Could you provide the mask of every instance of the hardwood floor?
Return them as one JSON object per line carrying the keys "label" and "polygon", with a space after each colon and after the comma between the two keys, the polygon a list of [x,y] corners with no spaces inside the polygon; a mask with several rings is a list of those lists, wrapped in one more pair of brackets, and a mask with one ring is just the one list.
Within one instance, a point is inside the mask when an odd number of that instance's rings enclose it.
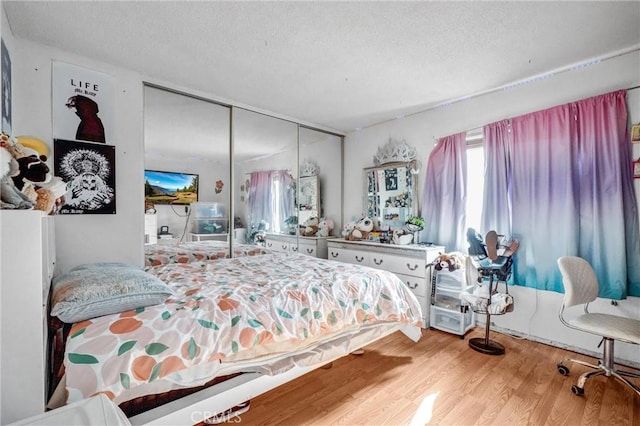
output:
{"label": "hardwood floor", "polygon": [[569,389],[576,379],[587,368],[570,364],[571,372],[567,378],[557,373],[556,362],[567,356],[586,360],[590,358],[557,348],[492,332],[492,338],[506,346],[506,354],[502,356],[483,355],[468,347],[468,337],[481,337],[483,330],[476,327],[464,339],[436,330],[424,330],[422,339],[416,344],[399,332],[365,348],[364,356],[350,355],[334,362],[331,369],[319,369],[252,400],[250,410],[232,422],[253,425],[441,425],[640,425],[640,398],[613,378],[597,377],[587,383],[584,397],[574,396]]}

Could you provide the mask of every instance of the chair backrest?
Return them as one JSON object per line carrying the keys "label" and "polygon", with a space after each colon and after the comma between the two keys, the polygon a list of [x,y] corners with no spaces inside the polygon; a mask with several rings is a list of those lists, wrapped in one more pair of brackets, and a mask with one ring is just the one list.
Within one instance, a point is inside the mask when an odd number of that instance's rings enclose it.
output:
{"label": "chair backrest", "polygon": [[478,257],[476,258],[483,259],[487,257],[487,253],[483,238],[478,234],[474,228],[467,228],[467,240],[469,244],[468,252],[469,256]]}
{"label": "chair backrest", "polygon": [[558,266],[561,273],[565,294],[564,292],[563,306],[568,307],[576,305],[589,303],[595,300],[598,294],[598,280],[590,264],[583,258],[572,256],[560,257],[557,261]]}

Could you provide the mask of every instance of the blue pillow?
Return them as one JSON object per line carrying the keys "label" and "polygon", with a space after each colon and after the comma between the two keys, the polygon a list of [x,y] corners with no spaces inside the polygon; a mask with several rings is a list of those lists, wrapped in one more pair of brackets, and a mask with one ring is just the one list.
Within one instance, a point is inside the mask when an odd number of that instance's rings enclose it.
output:
{"label": "blue pillow", "polygon": [[92,267],[76,269],[54,279],[53,283],[51,316],[56,316],[63,322],[72,323],[110,314],[118,313],[142,307],[160,304],[175,293],[161,280],[137,267],[110,266],[104,265],[100,267]]}

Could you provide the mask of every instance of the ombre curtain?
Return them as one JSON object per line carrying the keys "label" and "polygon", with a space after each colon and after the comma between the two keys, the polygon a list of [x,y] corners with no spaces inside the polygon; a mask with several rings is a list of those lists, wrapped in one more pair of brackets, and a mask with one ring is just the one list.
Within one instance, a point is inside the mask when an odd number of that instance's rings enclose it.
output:
{"label": "ombre curtain", "polygon": [[274,170],[268,171],[253,172],[250,176],[250,184],[248,198],[248,204],[249,220],[251,229],[258,229],[260,222],[264,221],[267,227],[265,231],[274,232],[280,232],[284,226],[284,221],[295,213],[295,206],[294,193],[295,195],[294,181],[289,172],[285,170]]}
{"label": "ombre curtain", "polygon": [[273,171],[272,175],[274,190],[275,191],[275,185],[278,186],[277,191],[278,197],[274,201],[274,208],[277,208],[278,213],[277,218],[274,218],[274,229],[278,232],[283,231],[284,222],[286,219],[295,214],[295,186],[294,179],[288,171],[284,170]]}
{"label": "ombre curtain", "polygon": [[493,229],[518,238],[521,242],[514,268],[514,283],[544,290],[563,292],[562,281],[556,262],[560,256],[573,255],[583,257],[594,267],[600,283],[599,297],[622,299],[629,295],[640,296],[640,244],[637,207],[631,173],[631,150],[627,130],[626,91],[619,91],[533,113],[485,126],[485,194],[482,223],[485,230]]}
{"label": "ombre curtain", "polygon": [[[272,212],[271,171],[259,171],[250,174],[250,186],[248,189],[248,211],[249,215],[250,229],[258,229],[259,224],[263,219],[267,224],[271,224]],[[271,231],[270,227],[268,230]]]}
{"label": "ombre curtain", "polygon": [[466,252],[466,239],[465,222],[467,165],[466,148],[466,132],[441,138],[436,146],[432,151],[428,159],[421,213],[425,220],[425,228],[424,235],[427,241],[445,246],[446,251],[461,251]]}

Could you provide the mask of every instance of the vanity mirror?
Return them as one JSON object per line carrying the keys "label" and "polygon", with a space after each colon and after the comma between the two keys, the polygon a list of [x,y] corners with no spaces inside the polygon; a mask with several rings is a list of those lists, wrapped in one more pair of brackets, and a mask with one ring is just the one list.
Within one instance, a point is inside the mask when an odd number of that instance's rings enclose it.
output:
{"label": "vanity mirror", "polygon": [[304,223],[307,220],[312,217],[320,217],[320,188],[318,176],[307,176],[303,177],[300,177],[299,181],[298,204],[298,219],[300,224]]}
{"label": "vanity mirror", "polygon": [[377,220],[379,228],[383,229],[387,228],[394,229],[402,227],[407,219],[417,213],[417,175],[419,167],[417,162],[415,150],[404,142],[391,141],[384,147],[379,149],[374,159],[375,167],[364,168],[364,211],[367,216]]}

